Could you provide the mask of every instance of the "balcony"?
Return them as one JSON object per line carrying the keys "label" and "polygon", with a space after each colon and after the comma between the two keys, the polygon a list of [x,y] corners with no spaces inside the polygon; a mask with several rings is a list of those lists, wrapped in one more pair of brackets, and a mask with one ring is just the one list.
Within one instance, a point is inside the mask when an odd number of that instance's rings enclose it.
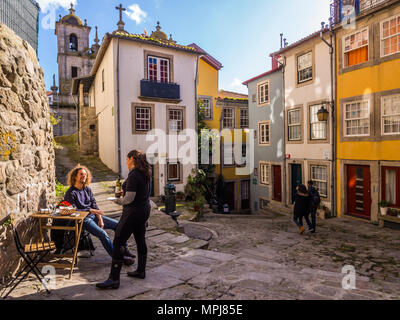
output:
{"label": "balcony", "polygon": [[175,83],[164,83],[147,80],[143,79],[141,82],[141,93],[140,99],[146,101],[156,101],[178,103],[181,101],[180,98],[180,86]]}
{"label": "balcony", "polygon": [[332,22],[334,25],[340,23],[346,15],[352,16],[355,12],[355,15],[359,15],[371,9],[391,0],[333,0],[331,4],[330,13]]}

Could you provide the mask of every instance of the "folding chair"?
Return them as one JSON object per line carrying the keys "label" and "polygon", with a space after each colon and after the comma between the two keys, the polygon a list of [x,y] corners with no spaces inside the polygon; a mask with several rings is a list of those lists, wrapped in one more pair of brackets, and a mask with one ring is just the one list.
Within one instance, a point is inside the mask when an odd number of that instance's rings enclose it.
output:
{"label": "folding chair", "polygon": [[[30,272],[33,272],[39,281],[44,287],[47,293],[50,294],[50,290],[46,286],[43,275],[37,266],[43,259],[46,255],[56,248],[55,244],[52,242],[38,242],[34,244],[28,244],[23,247],[20,240],[18,233],[14,225],[13,228],[13,234],[17,250],[20,255],[24,260],[26,264],[25,266],[7,286],[3,292],[12,286],[12,287],[2,299],[6,299],[11,292],[28,276]],[[22,275],[25,271],[25,273],[22,277]]]}

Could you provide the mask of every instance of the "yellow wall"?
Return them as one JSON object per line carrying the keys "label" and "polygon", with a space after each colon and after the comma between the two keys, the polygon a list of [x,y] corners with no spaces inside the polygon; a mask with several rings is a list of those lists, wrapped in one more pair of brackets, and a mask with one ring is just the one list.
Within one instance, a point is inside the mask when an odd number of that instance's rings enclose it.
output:
{"label": "yellow wall", "polygon": [[[221,130],[220,125],[220,120],[222,111],[222,107],[216,107],[216,103],[215,99],[219,97],[218,88],[218,70],[214,68],[200,58],[199,66],[198,85],[197,91],[198,96],[211,96],[213,99],[213,120],[205,121],[206,124],[212,129],[216,129],[219,131]],[[235,171],[235,167],[230,168],[222,168],[222,174],[225,180],[236,181],[236,207],[240,209],[240,180],[243,179],[249,178],[249,176],[237,176]],[[236,128],[239,128],[239,110],[237,107],[236,116]],[[220,165],[216,165],[215,173],[218,175],[220,172]],[[243,133],[243,140],[244,142],[246,137]]]}
{"label": "yellow wall", "polygon": [[[349,98],[374,93],[396,89],[400,88],[400,59],[386,61],[374,66],[365,67],[348,73],[340,74],[337,68],[337,129],[337,157],[338,161],[337,170],[337,200],[338,216],[343,216],[342,208],[343,195],[345,191],[343,188],[344,183],[341,175],[340,160],[365,160],[369,161],[388,160],[400,160],[400,140],[384,141],[379,141],[375,142],[371,141],[340,142],[340,126],[343,126],[343,118],[340,117],[341,99]],[[339,42],[342,38],[342,33],[338,32],[336,47],[338,54],[342,54],[339,50]],[[376,124],[371,121],[371,133],[375,130]],[[374,106],[375,102],[371,100],[371,110]],[[376,207],[376,203],[372,203],[372,211]],[[337,56],[337,67],[339,64],[339,56]],[[372,183],[381,183],[378,181],[372,181]],[[376,118],[380,119],[380,115]]]}

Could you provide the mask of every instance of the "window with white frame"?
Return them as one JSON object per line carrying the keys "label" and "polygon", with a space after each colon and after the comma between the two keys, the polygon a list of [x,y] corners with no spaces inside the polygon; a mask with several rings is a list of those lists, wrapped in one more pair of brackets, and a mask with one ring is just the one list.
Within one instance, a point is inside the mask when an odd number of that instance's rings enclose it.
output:
{"label": "window with white frame", "polygon": [[344,125],[345,133],[344,131],[345,136],[366,136],[370,135],[370,109],[369,100],[363,101],[353,102],[345,104],[344,109]]}
{"label": "window with white frame", "polygon": [[385,56],[400,52],[400,15],[399,15],[382,22],[381,27],[381,56]]}
{"label": "window with white frame", "polygon": [[203,103],[204,116],[207,120],[208,119],[212,118],[212,104],[210,99],[208,98],[201,98],[201,102]]}
{"label": "window with white frame", "polygon": [[240,108],[240,127],[241,129],[245,128],[249,128],[249,122],[248,109],[246,109],[242,108],[241,110]]}
{"label": "window with white frame", "polygon": [[171,161],[172,162],[168,162],[167,167],[167,177],[168,181],[179,181],[180,179],[180,163]]}
{"label": "window with white frame", "polygon": [[311,165],[311,179],[314,183],[314,187],[318,190],[321,197],[325,197],[325,199],[328,195],[328,170],[327,166]]}
{"label": "window with white frame", "polygon": [[297,69],[298,84],[300,84],[313,79],[313,62],[312,51],[297,57],[297,63],[298,71]]}
{"label": "window with white frame", "polygon": [[344,60],[345,67],[349,67],[355,65],[368,61],[369,53],[368,54],[369,41],[369,37],[368,28],[367,28],[344,37]]}
{"label": "window with white frame", "polygon": [[183,110],[179,109],[169,109],[169,128],[170,132],[178,132],[183,130]]}
{"label": "window with white frame", "polygon": [[143,107],[136,107],[135,110],[135,117],[136,131],[150,131],[151,129],[151,108]]}
{"label": "window with white frame", "polygon": [[259,123],[259,144],[262,145],[269,145],[270,143],[270,122],[268,121],[266,122]]}
{"label": "window with white frame", "polygon": [[235,118],[234,113],[235,109],[233,108],[224,108],[223,111],[223,128],[235,128]]}
{"label": "window with white frame", "polygon": [[301,110],[299,107],[298,109],[290,110],[288,112],[288,140],[291,141],[301,141]]}
{"label": "window with white frame", "polygon": [[387,135],[400,134],[400,94],[382,97],[381,103],[382,105],[382,134]]}
{"label": "window with white frame", "polygon": [[260,105],[263,104],[269,103],[270,99],[269,86],[270,88],[269,81],[267,81],[258,85],[258,94],[259,98],[258,101]]}
{"label": "window with white frame", "polygon": [[168,83],[169,81],[169,60],[167,59],[152,56],[148,56],[148,80],[157,82]]}
{"label": "window with white frame", "polygon": [[271,165],[267,163],[260,163],[260,174],[259,172],[260,178],[260,183],[264,185],[270,185]]}
{"label": "window with white frame", "polygon": [[322,105],[312,105],[314,106],[310,106],[309,117],[310,117],[309,122],[310,120],[310,136],[311,140],[323,140],[327,139],[327,122],[325,121],[319,121],[318,118],[318,111],[321,109]]}

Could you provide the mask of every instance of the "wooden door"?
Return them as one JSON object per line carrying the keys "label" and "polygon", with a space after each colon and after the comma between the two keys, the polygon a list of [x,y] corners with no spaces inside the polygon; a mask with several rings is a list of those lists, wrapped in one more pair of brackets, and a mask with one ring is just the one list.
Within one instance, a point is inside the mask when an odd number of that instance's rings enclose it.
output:
{"label": "wooden door", "polygon": [[250,180],[244,180],[242,181],[241,182],[241,191],[240,189],[241,195],[241,210],[246,210],[250,209]]}
{"label": "wooden door", "polygon": [[348,165],[347,168],[347,214],[370,219],[371,217],[371,181],[370,166],[360,166]]}
{"label": "wooden door", "polygon": [[302,180],[302,166],[299,164],[292,164],[291,167],[291,202],[293,205],[297,189],[296,191],[297,186],[301,185],[303,183]]}
{"label": "wooden door", "polygon": [[281,170],[281,166],[277,165],[274,165],[273,168],[273,200],[278,202],[282,202],[282,189]]}
{"label": "wooden door", "polygon": [[229,205],[229,209],[231,212],[235,210],[235,182],[228,182],[226,183],[227,199],[227,204]]}

